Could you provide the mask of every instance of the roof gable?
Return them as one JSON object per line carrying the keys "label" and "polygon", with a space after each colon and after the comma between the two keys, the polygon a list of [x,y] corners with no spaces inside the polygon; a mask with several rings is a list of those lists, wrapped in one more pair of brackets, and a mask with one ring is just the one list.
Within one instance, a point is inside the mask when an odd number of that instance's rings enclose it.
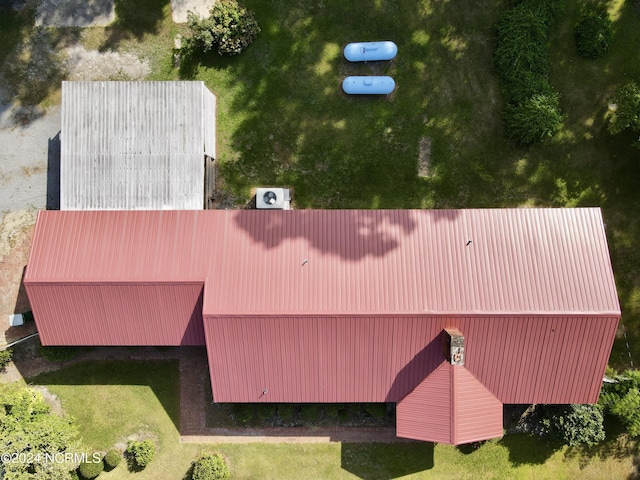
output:
{"label": "roof gable", "polygon": [[444,362],[430,374],[410,393],[397,404],[397,435],[401,437],[434,442],[454,444],[464,444],[503,436],[502,415],[502,404],[493,394],[462,366],[455,366]]}

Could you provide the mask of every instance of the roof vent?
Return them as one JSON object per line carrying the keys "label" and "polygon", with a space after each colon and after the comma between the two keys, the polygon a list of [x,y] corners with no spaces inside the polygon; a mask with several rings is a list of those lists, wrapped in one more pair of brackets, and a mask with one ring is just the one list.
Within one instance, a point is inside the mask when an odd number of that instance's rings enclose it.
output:
{"label": "roof vent", "polygon": [[257,188],[256,193],[256,209],[280,209],[289,210],[290,206],[290,194],[289,189],[267,187],[262,188]]}
{"label": "roof vent", "polygon": [[464,347],[465,339],[461,332],[454,328],[445,328],[445,355],[448,361],[453,365],[464,365],[465,356]]}

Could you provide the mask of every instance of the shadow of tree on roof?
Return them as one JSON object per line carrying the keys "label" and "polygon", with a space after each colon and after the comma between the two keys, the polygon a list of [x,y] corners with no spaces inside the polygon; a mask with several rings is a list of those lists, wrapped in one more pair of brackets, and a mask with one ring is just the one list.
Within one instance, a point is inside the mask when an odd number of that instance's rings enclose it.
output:
{"label": "shadow of tree on roof", "polygon": [[434,444],[425,442],[400,442],[392,444],[381,444],[343,443],[341,449],[341,465],[343,469],[365,480],[371,480],[397,478],[431,469],[434,467]]}
{"label": "shadow of tree on roof", "polygon": [[[294,217],[287,212],[247,210],[237,210],[234,214],[234,222],[256,242],[268,248],[276,248],[284,242],[294,239],[306,239],[312,248],[320,252],[333,254],[347,260],[357,261],[369,257],[380,258],[399,248],[406,238],[415,234],[419,226],[417,220],[423,220],[422,232],[428,242],[427,232],[429,223],[452,222],[460,215],[460,210],[435,210],[415,212],[411,210],[348,210],[339,215],[326,214],[330,211],[302,210],[296,212],[295,221],[291,221]],[[418,259],[406,259],[413,262]]]}

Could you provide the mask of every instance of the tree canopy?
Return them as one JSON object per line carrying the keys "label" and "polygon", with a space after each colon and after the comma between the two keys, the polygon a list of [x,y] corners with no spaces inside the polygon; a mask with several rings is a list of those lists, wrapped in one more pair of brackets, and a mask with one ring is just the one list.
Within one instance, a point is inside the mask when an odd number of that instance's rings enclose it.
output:
{"label": "tree canopy", "polygon": [[70,470],[76,466],[65,461],[65,453],[75,454],[81,450],[77,441],[78,432],[72,423],[67,419],[51,413],[50,407],[44,400],[40,392],[17,383],[0,384],[0,456],[1,462],[0,471],[4,469],[4,479],[9,480],[61,480],[70,478]]}

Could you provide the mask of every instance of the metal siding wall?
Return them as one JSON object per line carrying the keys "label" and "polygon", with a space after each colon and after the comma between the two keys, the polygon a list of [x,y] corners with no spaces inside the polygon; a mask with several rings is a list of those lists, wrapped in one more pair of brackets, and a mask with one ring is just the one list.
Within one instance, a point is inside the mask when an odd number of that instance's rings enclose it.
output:
{"label": "metal siding wall", "polygon": [[204,338],[200,308],[202,303],[202,285],[195,284],[173,285],[144,284],[120,285],[89,284],[79,285],[59,285],[34,284],[26,286],[42,342],[47,345],[204,345]]}
{"label": "metal siding wall", "polygon": [[465,367],[502,403],[587,403],[596,401],[617,322],[616,318],[478,317],[451,318],[439,317],[206,317],[204,323],[210,360],[211,380],[219,402],[257,402],[256,393],[268,388],[269,396],[259,401],[280,402],[397,402],[410,392],[442,362],[443,327],[456,327],[466,336]]}
{"label": "metal siding wall", "polygon": [[464,444],[503,436],[503,404],[463,367],[459,366],[453,366],[452,371],[454,386],[454,396],[452,400],[455,406],[454,431],[453,438],[455,444]]}
{"label": "metal siding wall", "polygon": [[396,435],[400,437],[432,442],[447,443],[452,443],[452,410],[451,406],[452,394],[451,369],[449,365],[444,363],[425,379],[410,393],[404,398],[398,402],[396,410]]}

